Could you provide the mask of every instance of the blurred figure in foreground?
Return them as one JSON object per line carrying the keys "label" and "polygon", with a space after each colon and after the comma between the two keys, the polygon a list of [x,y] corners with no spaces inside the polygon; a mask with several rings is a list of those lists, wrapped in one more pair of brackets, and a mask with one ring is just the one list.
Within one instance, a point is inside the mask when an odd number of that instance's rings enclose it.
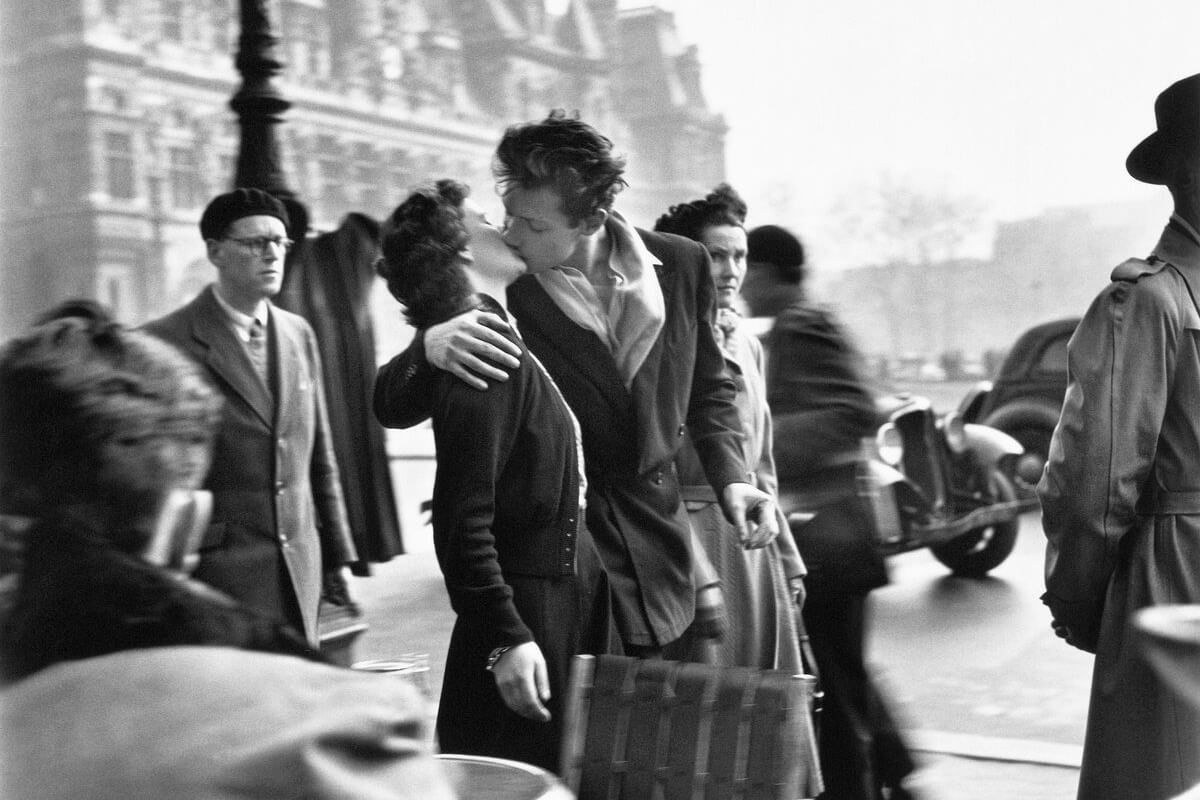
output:
{"label": "blurred figure in foreground", "polygon": [[278,199],[259,189],[241,187],[211,200],[198,223],[217,279],[188,304],[144,328],[191,356],[226,399],[206,488],[214,494],[212,521],[201,543],[197,577],[263,613],[286,620],[314,645],[318,644],[318,611],[322,597],[342,605],[350,603],[342,566],[357,559],[344,504],[323,387],[322,367],[315,335],[304,318],[276,307],[269,300],[280,291],[288,248],[288,213]]}
{"label": "blurred figure in foreground", "polygon": [[240,800],[252,798],[304,798],[308,800],[448,800],[456,795],[428,745],[424,701],[407,681],[271,654],[192,646],[136,650],[57,665],[0,692],[0,783],[6,800]]}
{"label": "blurred figure in foreground", "polygon": [[100,307],[76,303],[12,340],[0,352],[0,504],[4,513],[33,519],[25,540],[15,598],[0,630],[0,658],[5,679],[19,679],[59,662],[128,649],[178,644],[226,645],[319,658],[296,632],[238,605],[233,599],[185,576],[197,538],[207,521],[208,493],[192,493],[205,478],[221,402],[187,358],[147,333],[127,330],[107,319]]}
{"label": "blurred figure in foreground", "polygon": [[[714,491],[706,482],[702,466],[689,439],[677,459],[682,493],[693,527],[703,547],[697,558],[709,557],[719,580],[729,621],[724,635],[711,647],[696,630],[701,621],[700,610],[708,605],[698,598],[697,622],[683,640],[691,650],[670,654],[676,657],[722,665],[784,669],[802,673],[797,624],[797,598],[802,595],[804,568],[792,536],[784,534],[761,549],[744,549],[735,529],[726,520]],[[673,206],[656,221],[655,230],[684,236],[704,244],[710,256],[717,303],[715,334],[738,391],[735,402],[744,432],[743,455],[752,472],[748,480],[774,497],[777,488],[772,443],[772,422],[767,404],[762,345],[756,336],[738,327],[742,318],[734,306],[746,271],[747,237],[744,222],[747,209],[743,199],[727,184],[722,184],[704,198]],[[780,531],[786,530],[786,522],[780,514]]]}
{"label": "blurred figure in foreground", "polygon": [[[612,622],[608,581],[584,519],[585,478],[578,422],[540,361],[529,353],[515,327],[507,334],[521,352],[520,364],[509,379],[481,393],[447,372],[434,373],[431,408],[437,460],[432,509],[435,549],[457,619],[450,640],[437,723],[439,743],[444,752],[511,758],[557,772],[570,661],[575,654],[606,654],[618,640]],[[525,265],[467,196],[467,187],[450,179],[416,191],[395,209],[382,230],[382,255],[377,268],[413,326],[422,329],[478,307],[506,318],[506,288],[525,272]]]}
{"label": "blurred figure in foreground", "polygon": [[1200,783],[1200,713],[1155,677],[1134,645],[1133,612],[1150,605],[1200,602],[1200,309],[1196,303],[1200,289],[1200,74],[1168,86],[1155,101],[1157,130],[1131,151],[1126,168],[1136,180],[1168,187],[1175,209],[1149,258],[1129,260],[1112,270],[1112,283],[1097,296],[1079,324],[1068,346],[1069,381],[1060,420],[1052,438],[1046,468],[1038,489],[1047,541],[1044,602],[1050,607],[1056,632],[1068,643],[1096,655],[1078,796],[1082,800],[1162,800]]}
{"label": "blurred figure in foreground", "polygon": [[774,448],[782,509],[815,513],[815,518],[792,531],[808,571],[803,618],[812,643],[825,693],[819,733],[820,756],[825,785],[824,800],[873,800],[912,797],[900,784],[915,766],[864,660],[868,592],[887,583],[886,567],[874,544],[873,524],[867,507],[855,489],[862,437],[873,435],[876,422],[874,400],[862,376],[859,358],[833,315],[809,301],[803,284],[807,273],[803,246],[791,232],[775,225],[756,227],[748,236],[748,270],[741,292],[751,315],[776,318],[767,341],[767,397],[774,420]]}

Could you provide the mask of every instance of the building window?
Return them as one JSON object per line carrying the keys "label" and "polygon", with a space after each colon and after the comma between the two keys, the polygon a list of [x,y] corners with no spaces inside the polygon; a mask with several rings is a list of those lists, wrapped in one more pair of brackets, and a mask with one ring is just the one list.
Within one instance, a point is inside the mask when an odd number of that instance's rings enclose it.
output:
{"label": "building window", "polygon": [[357,202],[359,209],[368,213],[375,213],[381,210],[381,195],[379,187],[379,164],[374,150],[369,144],[360,144],[355,147],[352,174],[357,193]]}
{"label": "building window", "polygon": [[161,35],[165,40],[173,42],[182,42],[184,37],[184,22],[185,4],[184,0],[161,0]]}
{"label": "building window", "polygon": [[127,265],[102,264],[97,267],[95,289],[95,296],[98,302],[108,308],[114,319],[131,319],[134,315],[134,301],[131,271]]}
{"label": "building window", "polygon": [[169,172],[170,202],[173,208],[183,210],[195,208],[200,204],[199,175],[194,151],[188,147],[174,147],[169,149]]}
{"label": "building window", "polygon": [[130,199],[136,197],[132,137],[129,133],[107,132],[104,136],[104,160],[106,175],[106,186],[108,195],[113,198]]}

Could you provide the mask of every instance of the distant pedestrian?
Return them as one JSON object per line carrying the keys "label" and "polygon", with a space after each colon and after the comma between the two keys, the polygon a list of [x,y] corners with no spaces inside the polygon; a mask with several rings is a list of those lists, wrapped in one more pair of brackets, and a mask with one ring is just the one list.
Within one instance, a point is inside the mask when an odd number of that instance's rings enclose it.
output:
{"label": "distant pedestrian", "polygon": [[[693,628],[682,641],[690,650],[673,654],[677,657],[729,666],[745,666],[803,671],[798,640],[798,596],[802,597],[804,568],[792,536],[783,533],[762,549],[745,549],[722,512],[716,493],[705,479],[702,465],[689,439],[677,459],[682,493],[697,537],[716,571],[729,621],[724,635],[711,644]],[[737,388],[736,404],[745,435],[742,452],[754,484],[774,497],[777,488],[772,443],[772,422],[766,399],[763,350],[759,339],[745,327],[736,306],[747,264],[746,204],[732,187],[723,183],[705,197],[671,207],[656,223],[655,230],[684,236],[704,244],[710,256],[717,301],[714,329],[729,371]],[[781,532],[786,530],[786,521],[780,518]]]}
{"label": "distant pedestrian", "polygon": [[144,326],[147,331],[171,343],[193,358],[226,400],[205,488],[214,495],[213,519],[201,545],[196,577],[266,614],[286,620],[316,645],[318,641],[318,609],[322,595],[347,603],[343,566],[357,559],[348,523],[326,409],[319,353],[313,330],[302,317],[275,307],[269,300],[280,291],[289,243],[287,210],[279,200],[259,189],[240,188],[214,198],[202,214],[199,225],[217,280],[185,306]]}
{"label": "distant pedestrian", "polygon": [[885,565],[874,545],[873,522],[863,499],[858,495],[856,478],[862,438],[875,433],[875,402],[863,376],[861,359],[832,313],[809,300],[804,283],[807,273],[804,248],[790,230],[766,224],[748,234],[749,270],[741,292],[752,315],[776,318],[767,340],[767,394],[774,421],[774,449],[782,507],[815,513],[812,520],[792,531],[808,570],[803,618],[812,643],[825,692],[819,735],[821,765],[826,788],[821,800],[897,800],[913,796],[901,783],[916,766],[865,661],[868,592],[888,582]]}
{"label": "distant pedestrian", "polygon": [[1167,186],[1175,209],[1151,255],[1121,263],[1083,317],[1068,345],[1069,381],[1060,420],[1052,438],[1046,469],[1038,488],[1047,543],[1044,600],[1051,610],[1055,631],[1070,644],[1096,655],[1078,796],[1082,800],[1163,800],[1200,783],[1200,712],[1158,680],[1134,645],[1131,617],[1138,609],[1155,604],[1200,603],[1200,306],[1200,73],[1171,84],[1155,101],[1156,131],[1132,149],[1125,166],[1135,180]]}

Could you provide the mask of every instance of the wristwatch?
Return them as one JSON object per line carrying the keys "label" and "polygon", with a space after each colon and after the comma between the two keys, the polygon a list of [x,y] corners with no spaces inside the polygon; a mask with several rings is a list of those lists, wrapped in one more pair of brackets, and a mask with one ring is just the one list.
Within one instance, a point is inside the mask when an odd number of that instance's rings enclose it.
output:
{"label": "wristwatch", "polygon": [[499,659],[507,652],[511,649],[511,646],[501,646],[492,650],[488,656],[485,669],[490,672],[494,671],[494,669]]}

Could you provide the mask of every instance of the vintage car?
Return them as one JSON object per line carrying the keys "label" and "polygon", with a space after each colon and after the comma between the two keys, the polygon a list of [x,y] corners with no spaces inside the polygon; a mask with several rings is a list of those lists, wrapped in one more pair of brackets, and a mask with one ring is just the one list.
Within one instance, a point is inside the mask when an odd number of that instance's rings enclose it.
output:
{"label": "vintage car", "polygon": [[1005,560],[1014,548],[1024,503],[1018,498],[1015,483],[1031,479],[1028,463],[1022,463],[1023,447],[1012,437],[990,426],[966,423],[958,412],[937,414],[928,399],[907,393],[878,399],[882,423],[859,470],[859,491],[868,501],[875,517],[877,545],[887,555],[926,547],[957,576],[982,577]]}
{"label": "vintage car", "polygon": [[1033,488],[1045,462],[1051,436],[1059,418],[1067,382],[1067,343],[1079,321],[1077,316],[1038,324],[1027,330],[1016,340],[992,381],[981,381],[972,388],[959,405],[959,412],[966,422],[984,424],[1008,433],[1022,445],[1026,452],[1020,474],[1035,476],[1031,484],[1018,476],[1017,491],[1028,507],[1036,506]]}

